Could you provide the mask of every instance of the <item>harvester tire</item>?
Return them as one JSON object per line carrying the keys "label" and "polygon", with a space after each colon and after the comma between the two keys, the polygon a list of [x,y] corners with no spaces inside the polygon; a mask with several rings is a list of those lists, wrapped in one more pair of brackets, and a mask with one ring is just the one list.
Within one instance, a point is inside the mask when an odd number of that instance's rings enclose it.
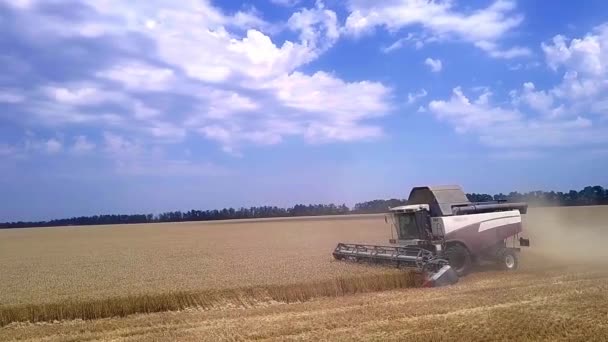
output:
{"label": "harvester tire", "polygon": [[511,271],[517,270],[519,265],[519,257],[517,252],[511,249],[503,249],[498,256],[498,263],[500,267],[504,270]]}
{"label": "harvester tire", "polygon": [[472,259],[470,254],[466,247],[460,244],[453,244],[447,247],[444,254],[450,265],[455,272],[460,277],[467,275],[471,271],[472,265]]}

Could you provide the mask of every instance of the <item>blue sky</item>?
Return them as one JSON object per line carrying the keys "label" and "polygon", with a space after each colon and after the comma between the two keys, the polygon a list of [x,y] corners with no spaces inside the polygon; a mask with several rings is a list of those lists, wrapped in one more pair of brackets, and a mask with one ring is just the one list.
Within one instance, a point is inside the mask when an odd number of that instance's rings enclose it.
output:
{"label": "blue sky", "polygon": [[605,1],[570,2],[385,0],[317,1],[277,0],[246,2],[226,1],[0,0],[0,190],[0,220],[42,219],[103,213],[137,213],[259,205],[288,205],[319,202],[352,203],[376,198],[405,197],[413,185],[457,183],[469,191],[490,193],[541,189],[572,190],[591,184],[607,185],[608,149],[608,6]]}

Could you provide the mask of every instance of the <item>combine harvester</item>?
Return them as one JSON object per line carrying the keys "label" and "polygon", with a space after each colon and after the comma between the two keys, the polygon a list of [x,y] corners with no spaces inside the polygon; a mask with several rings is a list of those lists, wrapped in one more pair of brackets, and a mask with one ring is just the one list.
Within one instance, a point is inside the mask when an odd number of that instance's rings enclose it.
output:
{"label": "combine harvester", "polygon": [[456,283],[458,278],[470,272],[474,264],[491,262],[497,264],[506,270],[514,270],[518,268],[518,254],[521,246],[529,246],[529,240],[518,237],[522,230],[521,214],[526,214],[528,205],[524,203],[507,203],[503,201],[481,202],[471,203],[460,186],[440,186],[436,187],[416,187],[411,190],[407,205],[391,208],[384,220],[388,223],[389,217],[398,237],[389,239],[391,246],[339,243],[332,254],[336,259],[388,264],[398,267],[412,268],[423,272],[425,279],[424,286],[430,287],[447,285]]}

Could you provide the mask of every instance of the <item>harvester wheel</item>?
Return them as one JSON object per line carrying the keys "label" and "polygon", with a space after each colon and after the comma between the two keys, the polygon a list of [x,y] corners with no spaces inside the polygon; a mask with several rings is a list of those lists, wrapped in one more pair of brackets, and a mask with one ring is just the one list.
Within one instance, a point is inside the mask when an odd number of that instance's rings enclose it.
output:
{"label": "harvester wheel", "polygon": [[509,271],[513,271],[518,269],[519,262],[518,261],[518,255],[516,251],[509,249],[503,249],[499,254],[498,258],[498,262],[502,269]]}
{"label": "harvester wheel", "polygon": [[447,247],[444,254],[450,265],[459,277],[461,277],[469,273],[471,269],[472,265],[472,260],[470,255],[467,249],[463,246],[459,244],[454,244]]}

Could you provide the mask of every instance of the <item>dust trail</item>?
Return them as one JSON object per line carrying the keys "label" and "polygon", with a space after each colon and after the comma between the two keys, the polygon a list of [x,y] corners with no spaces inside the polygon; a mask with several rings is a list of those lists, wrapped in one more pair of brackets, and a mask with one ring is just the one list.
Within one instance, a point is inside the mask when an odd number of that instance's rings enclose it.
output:
{"label": "dust trail", "polygon": [[523,255],[526,264],[534,266],[576,265],[603,266],[608,265],[608,206],[595,206],[591,207],[530,208],[529,213],[524,216],[524,235],[529,236],[531,240],[531,247],[524,250]]}

